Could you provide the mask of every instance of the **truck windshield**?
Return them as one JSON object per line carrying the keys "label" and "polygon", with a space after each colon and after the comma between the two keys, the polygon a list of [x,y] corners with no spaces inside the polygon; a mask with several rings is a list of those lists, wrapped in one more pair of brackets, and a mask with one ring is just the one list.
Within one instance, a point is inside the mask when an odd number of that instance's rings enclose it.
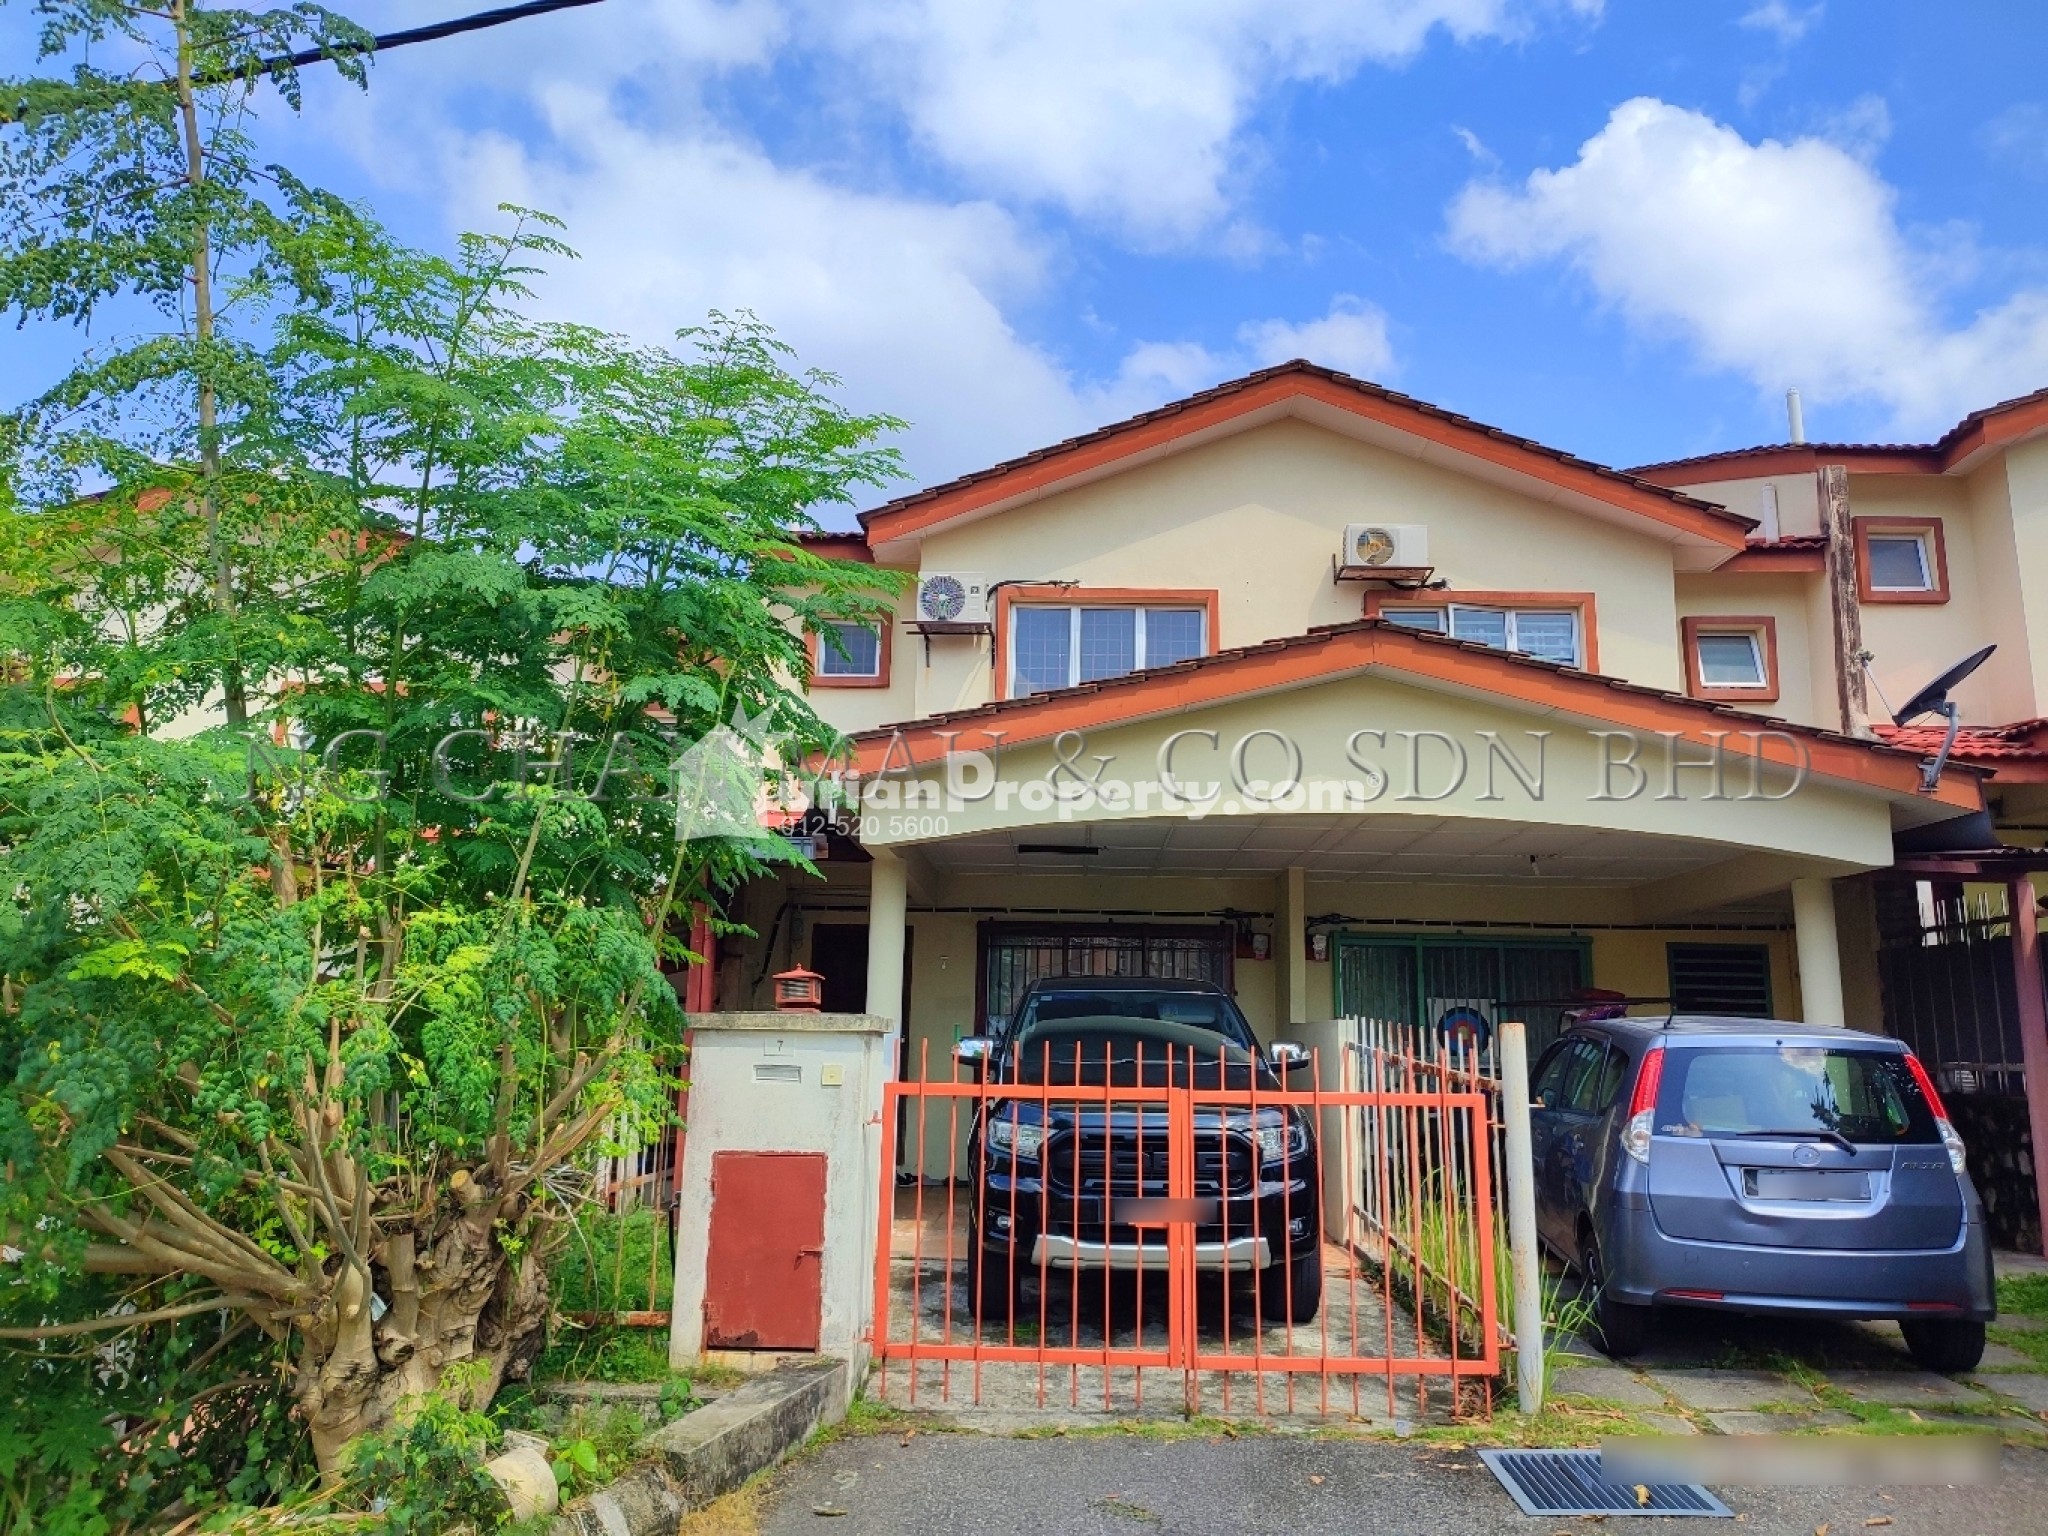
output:
{"label": "truck windshield", "polygon": [[1018,1039],[1035,1026],[1055,1021],[1086,1019],[1131,1019],[1180,1025],[1221,1035],[1227,1042],[1251,1050],[1256,1039],[1234,1001],[1219,994],[1168,989],[1122,988],[1062,988],[1036,992],[1021,1006],[1010,1031]]}
{"label": "truck windshield", "polygon": [[1859,1144],[1925,1144],[1940,1140],[1931,1110],[1900,1053],[1789,1045],[1704,1048],[1668,1047],[1659,1093],[1656,1131],[1662,1135],[1836,1139]]}

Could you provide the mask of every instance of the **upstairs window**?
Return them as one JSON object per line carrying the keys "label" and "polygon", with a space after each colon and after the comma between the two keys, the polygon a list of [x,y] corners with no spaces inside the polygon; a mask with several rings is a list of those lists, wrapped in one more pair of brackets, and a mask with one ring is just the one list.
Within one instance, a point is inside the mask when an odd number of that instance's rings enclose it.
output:
{"label": "upstairs window", "polygon": [[1942,603],[1948,600],[1948,583],[1942,525],[1937,519],[1859,517],[1853,521],[1859,591],[1862,600],[1875,603]]}
{"label": "upstairs window", "polygon": [[1524,653],[1575,667],[1584,665],[1580,612],[1573,608],[1498,607],[1457,603],[1424,607],[1381,607],[1378,616],[1396,625],[1441,633],[1494,648]]}
{"label": "upstairs window", "polygon": [[1687,692],[1693,697],[1726,702],[1764,703],[1777,701],[1779,690],[1775,620],[1769,616],[1731,617],[1686,617],[1680,624]]}
{"label": "upstairs window", "polygon": [[1711,687],[1763,688],[1766,682],[1762,649],[1757,636],[1752,632],[1703,633],[1698,640],[1698,662],[1702,682]]}
{"label": "upstairs window", "polygon": [[1870,582],[1873,588],[1882,591],[1924,592],[1932,589],[1934,582],[1926,539],[1922,535],[1887,534],[1872,536],[1868,542],[1870,561]]}
{"label": "upstairs window", "polygon": [[828,621],[812,639],[813,686],[878,687],[887,684],[889,653],[886,630],[878,623],[863,621]]}
{"label": "upstairs window", "polygon": [[1165,666],[1208,653],[1208,612],[1205,608],[1138,604],[1110,606],[1017,604],[1010,609],[1008,694],[1015,697],[1119,677],[1136,671]]}

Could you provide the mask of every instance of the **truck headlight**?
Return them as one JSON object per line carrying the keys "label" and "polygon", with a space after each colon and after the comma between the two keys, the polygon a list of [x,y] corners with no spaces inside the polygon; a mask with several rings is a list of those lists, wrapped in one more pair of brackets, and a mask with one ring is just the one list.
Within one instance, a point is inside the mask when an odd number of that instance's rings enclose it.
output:
{"label": "truck headlight", "polygon": [[1035,1160],[1038,1156],[1046,1134],[1045,1126],[1036,1123],[1022,1122],[1006,1117],[991,1120],[988,1127],[987,1140],[990,1151],[1013,1155],[1020,1160]]}
{"label": "truck headlight", "polygon": [[1301,1123],[1291,1120],[1255,1126],[1254,1133],[1262,1164],[1270,1164],[1297,1161],[1303,1158],[1307,1151],[1307,1135]]}

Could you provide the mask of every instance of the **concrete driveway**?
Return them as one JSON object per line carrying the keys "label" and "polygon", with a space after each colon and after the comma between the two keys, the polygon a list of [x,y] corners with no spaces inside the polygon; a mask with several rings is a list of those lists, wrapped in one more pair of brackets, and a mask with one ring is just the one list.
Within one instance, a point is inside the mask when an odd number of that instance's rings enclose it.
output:
{"label": "concrete driveway", "polygon": [[[1255,1536],[1259,1533],[1400,1533],[1404,1536],[1456,1536],[1525,1530],[1543,1536],[1564,1531],[1630,1536],[1632,1522],[1525,1517],[1470,1450],[1291,1435],[1164,1441],[1133,1435],[1018,1440],[964,1433],[849,1437],[803,1459],[782,1473],[761,1507],[763,1536],[892,1536],[927,1532],[937,1536],[1141,1535],[1149,1531]],[[1998,1536],[2048,1527],[2048,1451],[2007,1449],[1996,1484],[1965,1488],[1717,1490],[1740,1519],[1702,1524],[1699,1536],[1718,1528],[1751,1536],[1810,1536],[1820,1527],[1853,1536]],[[1639,1528],[1670,1530],[1668,1519]]]}

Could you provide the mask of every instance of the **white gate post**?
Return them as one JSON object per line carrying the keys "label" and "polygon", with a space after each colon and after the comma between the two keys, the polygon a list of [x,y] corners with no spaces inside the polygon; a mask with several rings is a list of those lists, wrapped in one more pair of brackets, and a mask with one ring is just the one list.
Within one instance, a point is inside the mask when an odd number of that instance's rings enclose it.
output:
{"label": "white gate post", "polygon": [[1498,1031],[1505,1138],[1505,1176],[1513,1294],[1513,1331],[1516,1349],[1519,1408],[1526,1414],[1538,1413],[1542,1405],[1544,1356],[1540,1258],[1536,1230],[1528,1063],[1524,1024],[1502,1021]]}

